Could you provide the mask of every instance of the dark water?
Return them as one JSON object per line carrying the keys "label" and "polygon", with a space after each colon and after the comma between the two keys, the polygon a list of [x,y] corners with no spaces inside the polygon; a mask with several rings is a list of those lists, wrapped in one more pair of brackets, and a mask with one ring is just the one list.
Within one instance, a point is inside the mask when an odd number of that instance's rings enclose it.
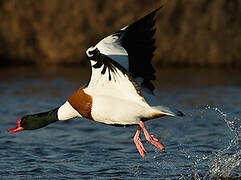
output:
{"label": "dark water", "polygon": [[180,109],[187,115],[182,118],[171,118],[167,117],[146,122],[147,129],[163,142],[166,148],[165,153],[144,141],[147,152],[144,160],[139,155],[133,142],[133,137],[137,128],[136,126],[124,128],[108,126],[85,119],[75,119],[65,122],[58,122],[41,129],[33,131],[26,131],[10,135],[6,130],[15,126],[17,119],[26,114],[49,110],[60,105],[78,88],[84,83],[88,81],[89,71],[76,68],[68,69],[52,69],[47,71],[37,70],[30,68],[18,68],[16,69],[1,69],[0,76],[0,179],[192,179],[208,179],[222,177],[236,178],[241,177],[241,145],[241,74],[239,70],[227,69],[161,69],[156,83],[158,96],[162,104]]}

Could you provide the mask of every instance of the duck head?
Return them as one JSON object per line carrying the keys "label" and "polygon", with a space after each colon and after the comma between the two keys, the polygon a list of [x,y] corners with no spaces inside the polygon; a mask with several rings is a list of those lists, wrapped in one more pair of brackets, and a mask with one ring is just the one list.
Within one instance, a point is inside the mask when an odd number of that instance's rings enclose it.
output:
{"label": "duck head", "polygon": [[16,127],[8,130],[8,132],[13,133],[24,130],[31,130],[38,129],[47,125],[54,122],[58,121],[57,110],[59,109],[57,108],[53,110],[47,112],[30,115],[27,115],[23,117],[18,120],[17,125]]}

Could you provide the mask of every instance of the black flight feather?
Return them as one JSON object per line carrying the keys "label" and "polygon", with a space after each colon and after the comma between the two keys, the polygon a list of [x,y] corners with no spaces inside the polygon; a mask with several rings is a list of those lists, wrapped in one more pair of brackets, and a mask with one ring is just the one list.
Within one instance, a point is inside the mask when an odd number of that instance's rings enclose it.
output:
{"label": "black flight feather", "polygon": [[128,54],[129,60],[129,72],[134,78],[138,77],[142,77],[144,80],[143,85],[149,89],[153,92],[154,88],[153,83],[152,85],[151,80],[155,80],[156,76],[155,75],[155,71],[151,63],[156,48],[155,43],[154,35],[156,30],[154,29],[155,21],[155,14],[163,7],[160,7],[150,13],[134,23],[129,25],[125,29],[118,31],[113,34],[120,38],[120,44],[124,47]]}

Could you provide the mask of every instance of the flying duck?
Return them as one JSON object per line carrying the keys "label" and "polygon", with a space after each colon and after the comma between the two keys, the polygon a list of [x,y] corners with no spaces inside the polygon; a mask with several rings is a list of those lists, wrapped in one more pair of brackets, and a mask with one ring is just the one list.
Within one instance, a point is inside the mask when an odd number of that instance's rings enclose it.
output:
{"label": "flying duck", "polygon": [[47,112],[29,115],[26,115],[19,119],[16,127],[8,130],[11,133],[24,130],[32,130],[41,128],[57,121],[67,120],[78,117],[84,117],[104,124],[122,126],[137,125],[138,127],[134,138],[134,142],[142,158],[144,158],[146,151],[140,139],[140,133],[142,129],[146,140],[164,152],[164,145],[154,136],[149,134],[144,124],[144,121],[165,116],[183,116],[183,112],[163,106],[156,100],[154,93],[154,86],[151,81],[155,79],[155,71],[151,63],[156,48],[154,36],[155,32],[154,26],[156,13],[162,8],[160,7],[137,21],[104,38],[94,46],[90,47],[86,52],[87,57],[90,62],[92,71],[91,77],[88,83],[79,89],[72,95],[67,100],[63,105]]}

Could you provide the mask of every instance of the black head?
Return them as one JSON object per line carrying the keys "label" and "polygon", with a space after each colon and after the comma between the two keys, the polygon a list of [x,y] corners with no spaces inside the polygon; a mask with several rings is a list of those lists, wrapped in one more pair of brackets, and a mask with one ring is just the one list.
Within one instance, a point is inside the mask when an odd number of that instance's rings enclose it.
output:
{"label": "black head", "polygon": [[38,129],[47,125],[54,122],[58,121],[57,113],[58,109],[58,108],[55,109],[48,112],[40,113],[31,115],[27,115],[18,120],[17,125],[16,127],[8,130],[8,132],[13,133],[18,131],[27,130],[31,130]]}

